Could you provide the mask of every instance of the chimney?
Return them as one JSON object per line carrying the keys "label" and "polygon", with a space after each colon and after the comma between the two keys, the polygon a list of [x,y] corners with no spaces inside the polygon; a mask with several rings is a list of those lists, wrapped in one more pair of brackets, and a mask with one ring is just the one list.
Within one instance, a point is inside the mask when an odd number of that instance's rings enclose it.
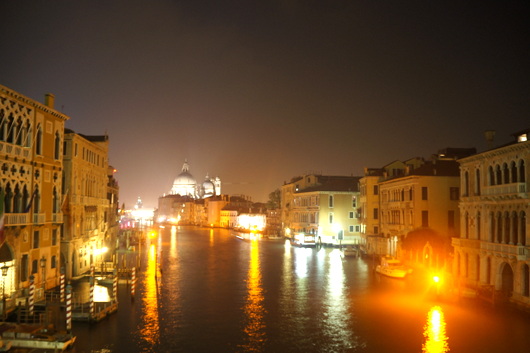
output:
{"label": "chimney", "polygon": [[485,138],[487,142],[487,145],[488,149],[492,149],[496,132],[495,130],[486,130],[484,133]]}
{"label": "chimney", "polygon": [[48,93],[46,94],[45,95],[45,105],[50,108],[53,109],[54,109],[54,101],[55,97],[52,93]]}

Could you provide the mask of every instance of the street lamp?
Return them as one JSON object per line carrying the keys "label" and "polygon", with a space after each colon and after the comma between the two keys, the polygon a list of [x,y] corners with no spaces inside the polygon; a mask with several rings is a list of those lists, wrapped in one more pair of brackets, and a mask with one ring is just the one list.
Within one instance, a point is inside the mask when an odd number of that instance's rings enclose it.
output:
{"label": "street lamp", "polygon": [[2,281],[2,305],[3,303],[2,310],[2,317],[3,321],[5,321],[6,313],[6,307],[5,288],[5,279],[8,273],[9,268],[10,267],[4,264],[5,265],[1,267]]}
{"label": "street lamp", "polygon": [[46,282],[45,275],[46,263],[47,259],[43,256],[42,257],[40,260],[40,264],[42,271],[42,280],[43,290],[44,300],[45,298],[45,288]]}

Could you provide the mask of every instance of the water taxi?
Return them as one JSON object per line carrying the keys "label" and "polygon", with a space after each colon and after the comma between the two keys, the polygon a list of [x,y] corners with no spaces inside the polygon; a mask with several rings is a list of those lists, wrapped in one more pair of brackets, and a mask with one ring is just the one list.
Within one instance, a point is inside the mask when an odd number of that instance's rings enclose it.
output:
{"label": "water taxi", "polygon": [[381,257],[381,264],[377,265],[376,272],[389,277],[396,278],[404,278],[413,271],[409,268],[408,268],[402,264],[399,260],[389,256]]}

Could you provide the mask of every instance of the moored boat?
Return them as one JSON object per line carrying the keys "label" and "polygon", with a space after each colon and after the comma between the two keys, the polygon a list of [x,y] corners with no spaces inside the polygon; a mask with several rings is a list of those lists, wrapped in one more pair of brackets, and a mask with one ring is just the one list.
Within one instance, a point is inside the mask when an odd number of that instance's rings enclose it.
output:
{"label": "moored boat", "polygon": [[381,258],[381,264],[377,265],[376,272],[389,277],[396,278],[405,278],[408,274],[412,272],[412,270],[402,264],[400,260],[394,258],[392,257],[386,256]]}

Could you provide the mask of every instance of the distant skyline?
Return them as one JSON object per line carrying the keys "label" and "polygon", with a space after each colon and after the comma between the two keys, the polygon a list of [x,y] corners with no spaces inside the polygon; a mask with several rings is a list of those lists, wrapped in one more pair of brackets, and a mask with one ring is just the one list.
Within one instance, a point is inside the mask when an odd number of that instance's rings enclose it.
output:
{"label": "distant skyline", "polygon": [[393,161],[428,156],[446,147],[475,147],[480,152],[487,147],[484,130],[496,130],[496,145],[511,141],[511,133],[530,127],[529,47],[526,3],[522,1],[490,2],[404,1],[225,1],[211,2],[156,0],[125,0],[31,1],[1,1],[0,6],[0,84],[42,103],[47,92],[55,94],[55,108],[71,118],[65,126],[83,135],[110,135],[110,164],[117,169],[121,203],[132,208],[139,196],[146,207],[156,207],[158,197],[169,191],[186,158],[198,183],[207,175],[221,177],[223,193],[250,195],[254,201],[267,202],[268,194],[293,177],[311,172],[333,175],[362,175],[363,167],[380,167]]}

